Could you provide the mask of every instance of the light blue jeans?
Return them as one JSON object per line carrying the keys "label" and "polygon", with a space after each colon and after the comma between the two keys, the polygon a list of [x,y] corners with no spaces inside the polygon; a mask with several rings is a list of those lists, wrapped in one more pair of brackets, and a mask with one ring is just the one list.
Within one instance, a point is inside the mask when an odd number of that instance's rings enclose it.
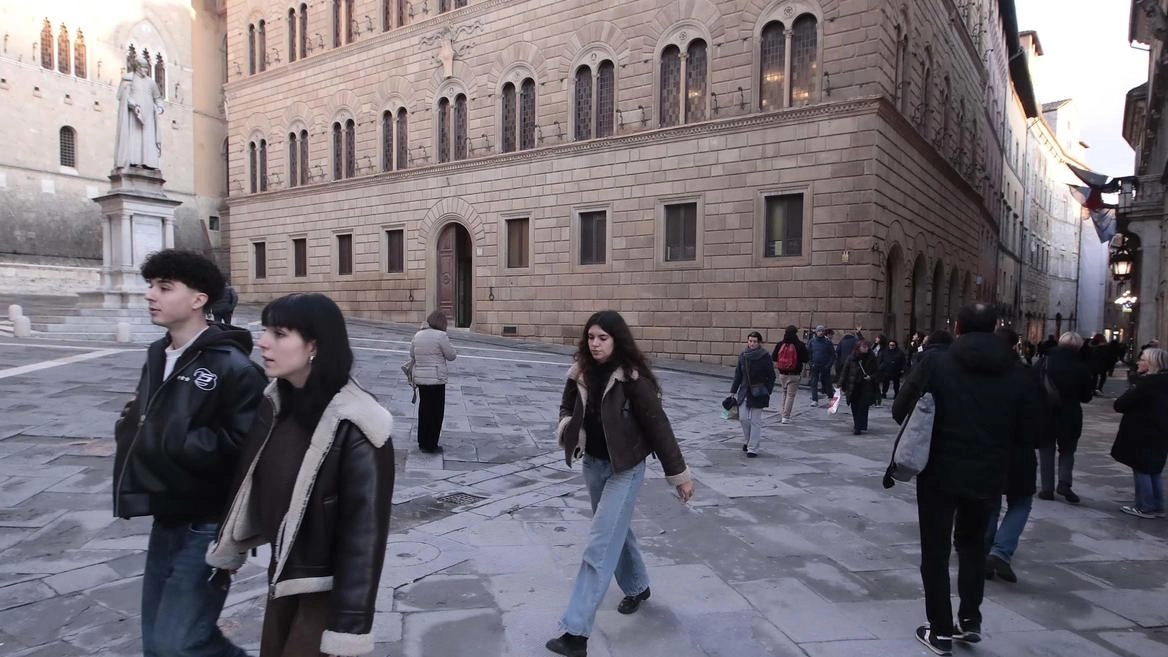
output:
{"label": "light blue jeans", "polygon": [[988,554],[995,556],[1009,564],[1018,546],[1021,534],[1027,523],[1032,507],[1033,495],[1006,496],[1007,509],[999,525],[998,521],[1002,505],[1000,495],[996,507],[992,513],[987,528],[986,544]]}
{"label": "light blue jeans", "polygon": [[580,636],[590,636],[598,608],[608,589],[610,580],[614,577],[624,594],[629,596],[638,595],[649,587],[648,574],[635,538],[630,528],[632,515],[637,496],[644,479],[646,465],[643,461],[629,470],[614,474],[610,462],[585,455],[583,459],[583,474],[589,492],[594,515],[588,541],[567,609],[561,621],[563,631]]}
{"label": "light blue jeans", "polygon": [[1134,472],[1135,492],[1134,504],[1137,509],[1146,512],[1163,513],[1165,509],[1162,475],[1158,473],[1153,475],[1138,472]]}

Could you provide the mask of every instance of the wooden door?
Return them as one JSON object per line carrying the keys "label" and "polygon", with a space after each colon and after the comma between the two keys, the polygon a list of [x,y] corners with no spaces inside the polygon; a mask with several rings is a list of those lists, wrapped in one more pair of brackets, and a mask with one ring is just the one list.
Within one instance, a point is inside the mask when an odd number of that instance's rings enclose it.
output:
{"label": "wooden door", "polygon": [[454,321],[456,294],[456,280],[455,276],[456,264],[456,227],[453,223],[443,229],[438,240],[438,269],[437,274],[438,296],[438,309],[446,314],[448,321]]}

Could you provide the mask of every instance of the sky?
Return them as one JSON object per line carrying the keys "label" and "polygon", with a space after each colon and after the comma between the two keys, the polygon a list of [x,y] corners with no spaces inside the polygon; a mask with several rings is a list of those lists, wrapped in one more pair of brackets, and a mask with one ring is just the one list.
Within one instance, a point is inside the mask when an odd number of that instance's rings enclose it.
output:
{"label": "sky", "polygon": [[1126,92],[1147,81],[1148,57],[1146,50],[1132,48],[1127,41],[1131,0],[1015,0],[1020,31],[1035,30],[1045,54],[1030,65],[1039,104],[1072,97],[1077,105],[1082,133],[1080,138],[1088,145],[1087,162],[1091,169],[1112,176],[1131,175],[1134,165],[1134,153],[1121,136]]}

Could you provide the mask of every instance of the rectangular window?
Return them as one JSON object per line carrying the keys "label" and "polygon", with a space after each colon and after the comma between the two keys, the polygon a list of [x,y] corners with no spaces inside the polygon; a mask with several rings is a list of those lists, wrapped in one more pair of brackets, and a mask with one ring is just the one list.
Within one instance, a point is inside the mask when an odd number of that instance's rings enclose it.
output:
{"label": "rectangular window", "polygon": [[786,195],[769,196],[765,198],[765,257],[794,256],[801,255],[803,231],[803,194],[790,194]]}
{"label": "rectangular window", "polygon": [[604,264],[606,260],[607,211],[580,212],[579,242],[580,240],[579,265],[589,265]]}
{"label": "rectangular window", "polygon": [[665,258],[666,262],[683,261],[695,261],[697,256],[697,203],[691,202],[665,206]]}
{"label": "rectangular window", "polygon": [[352,234],[337,235],[338,275],[351,275],[353,270]]}
{"label": "rectangular window", "polygon": [[293,240],[294,277],[305,277],[307,272],[307,249],[306,238],[298,238]]}
{"label": "rectangular window", "polygon": [[387,266],[387,273],[400,273],[404,272],[405,249],[404,240],[404,230],[400,229],[386,230]]}
{"label": "rectangular window", "polygon": [[262,279],[266,278],[266,242],[255,242],[253,245],[253,277],[256,279]]}
{"label": "rectangular window", "polygon": [[507,233],[507,268],[524,268],[529,266],[529,253],[528,249],[529,239],[529,218],[523,218],[511,219],[506,221]]}
{"label": "rectangular window", "polygon": [[213,231],[220,231],[220,217],[218,216],[212,215],[208,217],[208,230]]}

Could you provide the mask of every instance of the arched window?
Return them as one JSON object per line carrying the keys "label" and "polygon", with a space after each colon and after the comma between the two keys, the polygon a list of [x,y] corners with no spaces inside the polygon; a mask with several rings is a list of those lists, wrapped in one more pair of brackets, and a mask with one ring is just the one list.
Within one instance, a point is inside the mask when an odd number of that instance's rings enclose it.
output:
{"label": "arched window", "polygon": [[71,73],[71,55],[70,41],[66,26],[62,23],[58,37],[57,63],[59,72],[67,75]]}
{"label": "arched window", "polygon": [[258,24],[257,35],[257,45],[258,69],[261,73],[266,70],[267,64],[266,31],[266,21],[260,20]]}
{"label": "arched window", "polygon": [[354,36],[354,0],[345,0],[344,24],[345,40],[346,44],[353,42]]}
{"label": "arched window", "polygon": [[409,17],[407,5],[407,0],[396,0],[397,14],[397,26],[400,27],[404,26],[408,23]]}
{"label": "arched window", "polygon": [[707,81],[707,46],[704,40],[695,40],[689,44],[685,65],[686,75],[685,122],[689,123],[705,120],[706,115]]}
{"label": "arched window", "polygon": [[63,126],[59,131],[59,144],[60,166],[67,167],[76,168],[76,132],[71,126]]}
{"label": "arched window", "polygon": [[535,147],[535,135],[536,91],[534,80],[528,77],[522,82],[520,90],[520,121],[519,128],[520,132],[519,147],[523,150]]}
{"label": "arched window", "polygon": [[259,143],[259,188],[261,192],[267,191],[268,187],[267,162],[267,146],[266,139],[261,139]]}
{"label": "arched window", "polygon": [[460,94],[455,97],[453,121],[454,127],[453,133],[454,143],[453,148],[455,160],[467,159],[467,138],[468,132],[467,99],[464,94]]}
{"label": "arched window", "polygon": [[404,108],[400,108],[397,113],[395,124],[396,136],[395,134],[396,148],[396,168],[400,170],[408,168],[408,155],[407,110]]}
{"label": "arched window", "polygon": [[258,190],[258,173],[257,150],[257,143],[253,141],[248,144],[248,156],[250,185],[249,188],[251,193],[256,193]]}
{"label": "arched window", "polygon": [[293,131],[288,136],[288,173],[289,187],[294,187],[298,185],[299,181],[299,169],[298,162],[299,152],[298,137],[297,133]]}
{"label": "arched window", "polygon": [[332,167],[334,180],[341,180],[343,176],[343,143],[342,124],[339,122],[334,122],[332,129],[333,148]]}
{"label": "arched window", "polygon": [[660,89],[659,108],[660,126],[665,127],[679,125],[681,116],[680,105],[681,66],[680,49],[676,46],[671,44],[661,53],[660,72]]}
{"label": "arched window", "polygon": [[450,161],[450,117],[451,111],[449,99],[443,98],[439,100],[437,112],[437,139],[438,143],[437,148],[438,162],[442,163]]}
{"label": "arched window", "polygon": [[41,64],[43,68],[51,70],[54,68],[53,61],[54,39],[51,24],[48,18],[45,18],[43,24],[40,40],[40,48]]}
{"label": "arched window", "polygon": [[783,100],[786,78],[786,48],[785,27],[781,22],[773,21],[766,25],[761,33],[760,53],[759,110],[771,110],[780,109],[785,106]]}
{"label": "arched window", "polygon": [[817,28],[816,19],[807,13],[796,19],[792,27],[791,64],[791,105],[804,105],[812,101],[816,92],[817,68]]}
{"label": "arched window", "polygon": [[438,0],[438,14],[444,13],[450,10],[450,0]]}
{"label": "arched window", "polygon": [[300,132],[299,144],[300,158],[299,156],[300,166],[300,184],[306,184],[310,181],[309,170],[309,132],[305,129]]}
{"label": "arched window", "polygon": [[596,137],[608,137],[613,135],[615,107],[615,68],[613,62],[606,60],[600,64],[598,76],[596,94],[597,98]]}
{"label": "arched window", "polygon": [[896,34],[895,85],[894,94],[896,102],[902,113],[906,113],[908,91],[909,87],[908,72],[908,36],[903,26],[899,24],[896,27]]}
{"label": "arched window", "polygon": [[945,75],[943,81],[943,91],[941,99],[942,107],[942,126],[940,136],[941,150],[946,148],[950,132],[950,115],[949,108],[951,96],[951,83],[949,75]]}
{"label": "arched window", "polygon": [[593,80],[590,67],[582,65],[577,70],[575,76],[574,115],[574,140],[586,140],[592,138],[592,116]]}
{"label": "arched window", "polygon": [[308,8],[306,3],[301,3],[299,11],[299,30],[298,35],[299,57],[303,59],[307,56],[308,17]]}
{"label": "arched window", "polygon": [[514,84],[508,82],[503,87],[501,97],[501,123],[502,127],[501,144],[501,149],[503,153],[516,151],[516,92]]}
{"label": "arched window", "polygon": [[287,41],[288,59],[289,63],[295,62],[297,58],[297,18],[295,8],[289,8],[287,18]]}
{"label": "arched window", "polygon": [[925,51],[924,73],[920,107],[919,124],[923,134],[927,137],[929,123],[931,111],[931,95],[932,55],[931,46],[926,46]]}
{"label": "arched window", "polygon": [[394,6],[397,0],[383,0],[381,4],[382,6],[382,31],[388,31],[393,28]]}
{"label": "arched window", "polygon": [[252,24],[248,24],[248,74],[252,75],[256,73],[256,27]]}
{"label": "arched window", "polygon": [[80,78],[87,78],[87,69],[86,48],[82,29],[78,29],[77,36],[74,46],[74,74]]}
{"label": "arched window", "polygon": [[341,33],[342,19],[341,0],[333,0],[332,5],[332,40],[334,48],[341,46]]}
{"label": "arched window", "polygon": [[353,119],[349,119],[345,125],[345,178],[353,177],[356,173],[355,136],[355,123]]}
{"label": "arched window", "polygon": [[393,169],[394,147],[394,118],[392,112],[388,110],[383,112],[381,119],[382,142],[381,165],[381,171],[390,171]]}
{"label": "arched window", "polygon": [[155,58],[154,75],[155,82],[159,89],[162,99],[168,98],[167,89],[166,69],[162,54],[157,53]]}

